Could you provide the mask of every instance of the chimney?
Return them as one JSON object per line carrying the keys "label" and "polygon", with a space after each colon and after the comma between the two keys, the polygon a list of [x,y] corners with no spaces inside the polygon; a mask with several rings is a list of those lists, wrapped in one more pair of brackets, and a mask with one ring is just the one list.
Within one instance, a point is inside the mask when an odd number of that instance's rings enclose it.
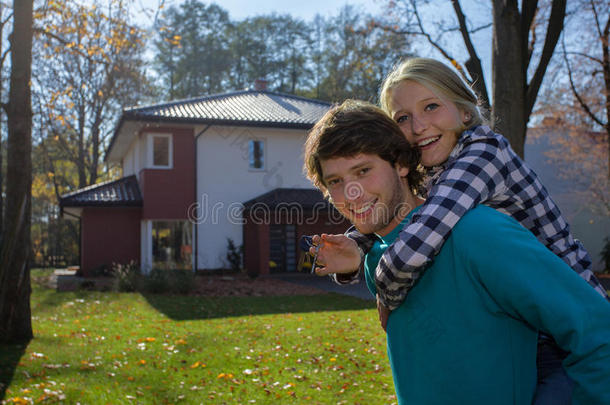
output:
{"label": "chimney", "polygon": [[257,91],[266,91],[267,89],[268,81],[265,79],[255,79],[254,85],[254,89]]}

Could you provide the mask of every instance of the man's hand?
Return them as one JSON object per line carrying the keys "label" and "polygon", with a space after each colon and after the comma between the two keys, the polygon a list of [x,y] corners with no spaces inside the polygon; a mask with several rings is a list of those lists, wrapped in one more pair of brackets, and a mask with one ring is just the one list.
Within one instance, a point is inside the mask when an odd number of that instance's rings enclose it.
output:
{"label": "man's hand", "polygon": [[[344,274],[353,273],[359,269],[361,261],[360,252],[355,241],[342,234],[333,235],[325,234],[320,235],[313,235],[312,240],[314,245],[319,247],[317,254],[317,264],[322,267],[316,267],[316,274],[321,276],[333,273]],[[309,251],[313,256],[316,252],[316,247],[312,247]]]}
{"label": "man's hand", "polygon": [[376,301],[379,318],[383,330],[387,332],[387,323],[390,312],[390,310],[379,301],[379,297],[377,294],[377,299]]}

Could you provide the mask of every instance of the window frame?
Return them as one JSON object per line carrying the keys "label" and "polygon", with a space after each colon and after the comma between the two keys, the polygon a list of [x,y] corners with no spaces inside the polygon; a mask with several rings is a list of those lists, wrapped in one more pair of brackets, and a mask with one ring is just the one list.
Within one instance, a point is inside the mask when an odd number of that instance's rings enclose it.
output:
{"label": "window frame", "polygon": [[[267,152],[267,145],[266,139],[262,138],[250,138],[248,141],[248,170],[252,172],[263,172],[267,170],[266,160]],[[262,145],[262,165],[260,168],[256,168],[251,165],[251,150],[250,145],[254,142],[260,142]]]}
{"label": "window frame", "polygon": [[[154,169],[173,169],[173,134],[169,133],[147,133],[147,157],[148,163],[147,167]],[[168,138],[168,165],[154,165],[154,142],[155,138]]]}

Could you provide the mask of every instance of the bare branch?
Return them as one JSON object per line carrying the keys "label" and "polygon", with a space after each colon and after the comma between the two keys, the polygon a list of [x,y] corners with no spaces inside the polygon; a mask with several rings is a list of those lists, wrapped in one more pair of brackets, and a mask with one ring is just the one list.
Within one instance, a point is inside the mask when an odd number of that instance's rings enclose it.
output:
{"label": "bare branch", "polygon": [[563,28],[566,6],[566,0],[553,0],[552,7],[547,29],[546,37],[539,63],[531,80],[527,87],[525,99],[525,109],[526,117],[530,115],[537,97],[538,92],[548,65],[550,61]]}
{"label": "bare branch", "polygon": [[461,34],[469,55],[469,58],[465,64],[472,79],[472,83],[483,103],[483,107],[487,110],[490,104],[480,59],[478,56],[470,37],[466,24],[466,20],[460,5],[459,0],[452,0],[452,2],[456,16],[458,20]]}
{"label": "bare branch", "polygon": [[529,40],[529,33],[535,17],[538,5],[538,0],[525,0],[522,6],[523,10],[521,20],[521,32],[523,56],[523,61],[525,62],[525,66],[529,66],[535,43],[535,31],[531,44]]}
{"label": "bare branch", "polygon": [[570,55],[579,56],[588,59],[601,65],[603,64],[603,61],[590,55],[579,52],[564,52],[568,55]]}
{"label": "bare branch", "polygon": [[566,64],[567,68],[569,81],[572,92],[575,97],[585,112],[593,121],[602,126],[605,124],[591,111],[589,107],[584,101],[577,90],[574,83],[573,79],[573,75],[571,67],[565,51],[565,42],[566,41],[562,40],[562,45],[564,60]]}

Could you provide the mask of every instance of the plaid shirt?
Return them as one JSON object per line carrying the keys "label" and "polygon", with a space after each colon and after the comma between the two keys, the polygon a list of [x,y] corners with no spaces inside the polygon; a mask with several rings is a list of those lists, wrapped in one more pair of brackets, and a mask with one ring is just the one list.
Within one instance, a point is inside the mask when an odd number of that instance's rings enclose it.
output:
{"label": "plaid shirt", "polygon": [[[455,225],[470,209],[482,203],[511,216],[532,232],[538,239],[572,268],[603,296],[607,297],[605,290],[591,271],[591,259],[580,242],[574,239],[564,218],[535,173],[516,155],[505,138],[484,126],[479,126],[464,132],[447,160],[440,169],[432,170],[428,175],[425,185],[428,191],[427,199],[408,225],[404,227],[396,241],[386,250],[376,270],[376,284],[380,302],[390,309],[398,307],[439,251]],[[361,249],[366,252],[371,248],[376,237],[372,235],[363,235],[351,228],[347,235],[356,241]]]}

